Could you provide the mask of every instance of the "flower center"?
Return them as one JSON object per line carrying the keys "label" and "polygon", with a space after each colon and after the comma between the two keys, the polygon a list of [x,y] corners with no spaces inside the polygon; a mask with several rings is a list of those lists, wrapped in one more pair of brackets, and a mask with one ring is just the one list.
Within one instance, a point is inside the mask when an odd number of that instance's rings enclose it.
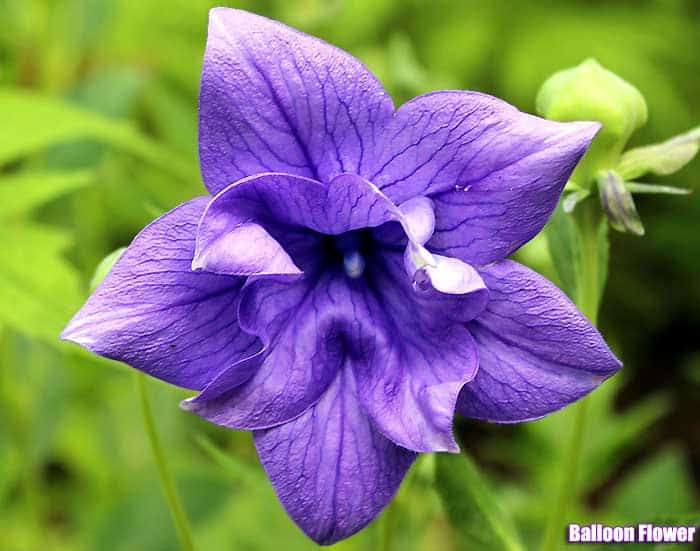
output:
{"label": "flower center", "polygon": [[365,271],[370,238],[365,230],[360,230],[356,231],[352,231],[336,236],[325,236],[325,254],[327,261],[330,265],[341,267],[348,278],[356,279],[362,277]]}
{"label": "flower center", "polygon": [[344,269],[347,276],[354,279],[361,277],[363,275],[365,268],[365,263],[364,258],[359,251],[352,251],[344,255],[343,264]]}

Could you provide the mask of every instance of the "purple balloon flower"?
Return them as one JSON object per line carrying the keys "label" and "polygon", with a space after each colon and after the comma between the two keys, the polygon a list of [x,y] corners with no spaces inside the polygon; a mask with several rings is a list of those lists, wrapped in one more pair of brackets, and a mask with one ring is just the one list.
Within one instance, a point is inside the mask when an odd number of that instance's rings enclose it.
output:
{"label": "purple balloon flower", "polygon": [[521,112],[498,99],[476,92],[444,91],[417,97],[396,110],[380,83],[359,61],[337,48],[271,20],[242,11],[220,8],[212,10],[200,95],[200,154],[203,179],[212,197],[198,197],[161,216],[140,233],[63,333],[63,337],[106,357],[119,360],[167,382],[201,392],[182,405],[219,425],[253,431],[259,456],[279,498],[298,525],[316,542],[327,544],[349,536],[370,522],[387,505],[418,452],[459,451],[451,430],[454,413],[497,422],[515,422],[539,418],[585,395],[621,367],[597,331],[562,293],[540,275],[506,258],[540,231],[555,207],[566,180],[600,126],[593,122],[551,122]]}

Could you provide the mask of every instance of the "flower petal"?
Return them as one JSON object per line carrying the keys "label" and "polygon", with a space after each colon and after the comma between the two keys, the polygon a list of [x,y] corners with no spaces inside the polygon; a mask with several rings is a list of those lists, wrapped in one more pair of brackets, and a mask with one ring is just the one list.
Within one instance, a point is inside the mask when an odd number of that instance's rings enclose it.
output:
{"label": "flower petal", "polygon": [[[470,308],[467,295],[441,301],[414,293],[403,271],[401,253],[386,253],[387,263],[373,258],[364,277],[356,280],[345,276],[340,272],[328,271],[319,277],[308,277],[294,282],[259,278],[249,282],[243,290],[239,314],[244,330],[259,337],[265,345],[264,353],[231,368],[234,385],[225,371],[195,398],[188,401],[185,407],[218,424],[238,429],[261,429],[287,422],[304,412],[321,398],[345,360],[355,370],[364,406],[380,430],[397,444],[416,451],[453,451],[457,449],[452,433],[452,420],[457,397],[463,385],[474,377],[477,366],[476,345],[456,313]],[[248,372],[256,361],[258,371],[242,385],[237,386],[240,372]],[[483,310],[481,295],[474,298]]]}
{"label": "flower petal", "polygon": [[425,298],[413,292],[403,272],[400,253],[386,254],[385,265],[375,265],[368,276],[371,290],[363,293],[364,301],[355,300],[355,311],[373,322],[354,344],[349,358],[356,374],[360,399],[363,406],[379,429],[395,443],[415,451],[459,451],[452,433],[452,424],[457,398],[462,387],[475,376],[478,364],[477,351],[471,335],[461,322],[455,320],[449,315],[450,303]]}
{"label": "flower petal", "polygon": [[585,395],[622,367],[598,332],[559,289],[531,270],[515,262],[506,259],[480,271],[492,295],[484,312],[467,326],[477,342],[479,353],[479,370],[475,379],[463,388],[457,408],[465,416],[499,422],[516,422],[539,418],[561,408]]}
{"label": "flower petal", "polygon": [[486,287],[482,279],[474,268],[460,260],[438,255],[432,255],[436,261],[436,266],[426,266],[425,269],[429,277],[433,288],[439,292],[449,294],[463,294],[472,293],[478,290],[485,290]]}
{"label": "flower petal", "polygon": [[[408,273],[413,273],[414,284],[418,291],[440,293],[450,295],[457,295],[470,294],[478,292],[484,292],[484,307],[488,296],[486,286],[476,269],[461,260],[439,255],[429,255],[431,263],[420,266],[416,264],[415,260],[410,253],[410,248],[407,248],[404,258],[405,267]],[[463,320],[468,321],[474,317]]]}
{"label": "flower petal", "polygon": [[[320,279],[308,278],[292,281],[258,278],[250,281],[243,290],[239,312],[243,329],[261,338],[265,346],[264,352],[232,368],[234,384],[231,384],[231,375],[225,371],[196,397],[185,402],[182,406],[214,423],[233,428],[250,430],[270,427],[294,419],[319,400],[334,379],[344,359],[343,325],[352,323],[353,311],[350,290],[343,276],[325,273]],[[254,375],[242,385],[235,386],[239,379],[235,372],[254,370]]]}
{"label": "flower petal", "polygon": [[197,223],[208,201],[205,196],[183,204],[154,221],[137,236],[101,284],[63,331],[62,338],[80,344],[96,354],[127,363],[153,376],[183,387],[201,389],[221,371],[257,351],[261,347],[257,338],[240,330],[237,315],[239,292],[244,282],[243,278],[191,272],[190,266],[194,248]]}
{"label": "flower petal", "polygon": [[200,157],[204,182],[213,195],[243,177],[264,172],[287,172],[327,182],[342,171],[362,174],[366,172],[381,129],[393,115],[393,103],[381,85],[365,66],[347,53],[320,40],[258,15],[226,8],[215,8],[210,13],[209,35],[205,54],[200,95]]}
{"label": "flower petal", "polygon": [[433,234],[435,226],[435,221],[434,206],[431,200],[426,197],[417,197],[400,204],[399,209],[406,221],[405,225],[407,229],[411,234],[414,241],[421,245],[425,244]]}
{"label": "flower petal", "polygon": [[359,406],[358,394],[351,369],[343,368],[320,402],[293,421],[268,430],[255,432],[255,441],[259,456],[280,500],[291,517],[308,536],[320,544],[330,544],[354,534],[374,519],[393,497],[416,455],[394,444],[378,432]]}
{"label": "flower petal", "polygon": [[484,310],[489,298],[488,288],[475,268],[460,260],[430,253],[422,247],[417,247],[410,242],[404,253],[403,260],[406,273],[410,276],[415,293],[422,298],[424,303],[431,302],[430,310],[435,312],[437,316],[465,322],[472,320]]}
{"label": "flower petal", "polygon": [[363,228],[380,226],[386,222],[401,219],[401,213],[376,187],[357,176],[349,174],[339,175],[326,185],[312,179],[287,174],[267,173],[243,179],[224,189],[210,202],[199,224],[193,268],[218,273],[239,275],[300,274],[301,270],[293,260],[299,260],[303,268],[321,259],[309,257],[320,238],[317,234],[336,235]]}
{"label": "flower petal", "polygon": [[[300,274],[301,270],[296,265],[281,245],[261,225],[234,218],[225,213],[220,212],[210,217],[215,219],[215,224],[208,220],[217,229],[214,231],[204,231],[200,229],[196,251],[192,264],[192,269],[222,274],[239,275]],[[211,226],[203,229],[212,230]]]}
{"label": "flower petal", "polygon": [[394,202],[399,203],[418,196],[430,196],[435,204],[436,228],[428,248],[438,253],[478,265],[505,258],[540,231],[551,214],[569,176],[599,127],[598,123],[565,123],[549,121],[523,113],[501,100],[475,92],[444,91],[420,96],[402,106],[385,132],[382,150],[370,179]]}

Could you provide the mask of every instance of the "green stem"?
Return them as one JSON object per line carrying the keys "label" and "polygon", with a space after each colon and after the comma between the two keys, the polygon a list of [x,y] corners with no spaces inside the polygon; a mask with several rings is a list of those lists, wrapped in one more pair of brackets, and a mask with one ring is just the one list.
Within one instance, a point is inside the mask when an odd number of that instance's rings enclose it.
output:
{"label": "green stem", "polygon": [[[380,545],[379,549],[382,551],[391,551],[396,526],[398,522],[400,509],[403,502],[408,500],[408,496],[420,470],[431,466],[431,478],[434,480],[434,456],[429,454],[421,454],[417,459],[394,497],[385,510],[381,518],[380,535]],[[428,467],[427,463],[433,461]]]}
{"label": "green stem", "polygon": [[164,452],[158,436],[146,388],[145,377],[144,373],[136,373],[136,380],[145,429],[147,434],[164,494],[169,507],[181,546],[184,551],[195,551],[189,523],[167,464]]}
{"label": "green stem", "polygon": [[[589,398],[584,398],[572,407],[574,411],[573,426],[569,443],[566,452],[561,482],[548,522],[542,546],[542,551],[555,551],[564,540],[564,526],[569,508],[573,500],[577,495],[577,486],[586,425]],[[577,222],[581,243],[583,261],[578,279],[577,292],[577,305],[593,324],[597,324],[600,299],[600,277],[598,229],[600,222],[600,215],[597,202],[589,201],[580,206]]]}
{"label": "green stem", "polygon": [[588,399],[585,398],[571,408],[575,408],[573,427],[564,465],[564,470],[558,494],[553,503],[553,507],[548,522],[542,546],[542,551],[555,551],[564,540],[564,526],[569,506],[576,493],[575,489],[578,477],[579,462],[585,429]]}
{"label": "green stem", "polygon": [[601,219],[600,211],[597,202],[590,201],[581,205],[578,221],[578,226],[581,240],[582,254],[582,272],[578,280],[577,304],[581,310],[595,326],[597,322],[600,298],[600,283],[599,249],[598,230]]}
{"label": "green stem", "polygon": [[398,504],[396,498],[390,502],[384,514],[383,518],[381,536],[381,544],[380,549],[383,551],[390,551],[392,546],[393,536],[395,525],[396,525]]}

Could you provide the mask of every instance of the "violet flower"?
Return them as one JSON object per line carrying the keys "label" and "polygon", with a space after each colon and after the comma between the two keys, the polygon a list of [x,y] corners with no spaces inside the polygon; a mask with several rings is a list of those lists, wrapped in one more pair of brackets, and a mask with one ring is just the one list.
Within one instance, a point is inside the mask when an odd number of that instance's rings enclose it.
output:
{"label": "violet flower", "polygon": [[459,451],[451,430],[454,413],[497,422],[516,422],[539,418],[585,395],[621,367],[597,331],[560,291],[540,275],[506,258],[540,231],[556,205],[568,177],[600,126],[591,122],[558,123],[523,114],[501,100],[476,92],[444,91],[416,97],[397,110],[379,82],[359,61],[337,48],[271,20],[242,11],[220,8],[212,10],[200,92],[200,152],[202,176],[212,197],[198,197],[161,216],[140,233],[63,333],[63,338],[176,385],[201,392],[182,406],[221,426],[252,431],[259,456],[281,502],[302,530],[317,542],[327,544],[345,538],[369,523],[389,502],[418,452]]}

